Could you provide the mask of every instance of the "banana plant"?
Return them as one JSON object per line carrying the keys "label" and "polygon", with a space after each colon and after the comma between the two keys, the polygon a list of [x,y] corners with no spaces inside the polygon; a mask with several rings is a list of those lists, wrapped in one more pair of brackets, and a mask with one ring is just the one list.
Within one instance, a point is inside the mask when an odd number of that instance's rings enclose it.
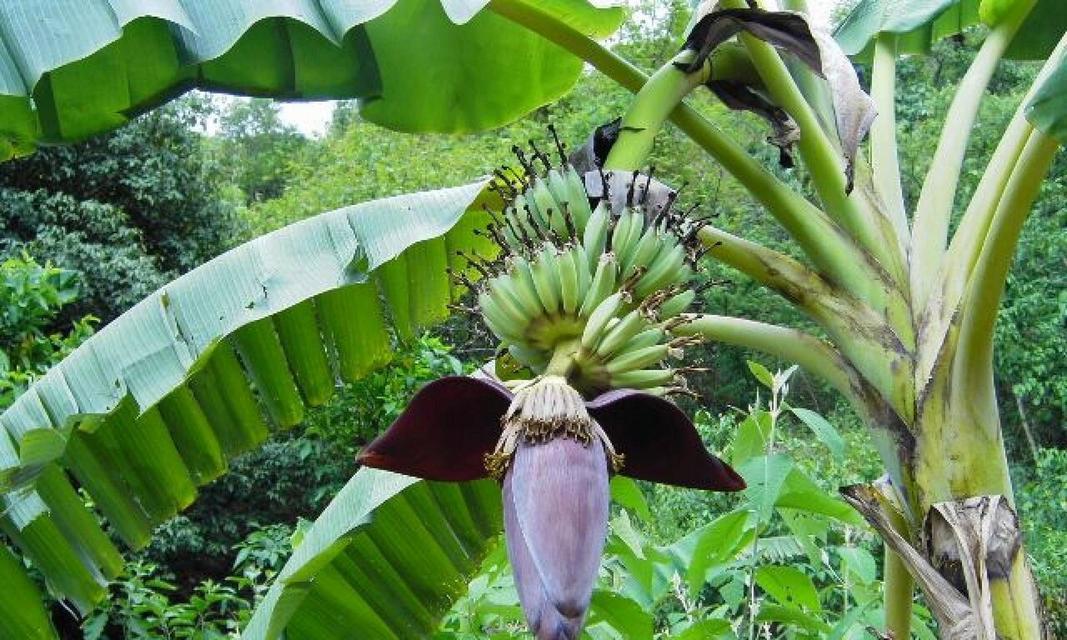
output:
{"label": "banana plant", "polygon": [[[691,426],[661,394],[686,391],[677,367],[660,363],[697,339],[744,345],[797,363],[841,392],[867,424],[887,468],[887,482],[844,492],[887,541],[885,622],[894,637],[908,637],[914,584],[921,588],[946,638],[1041,637],[1037,588],[1025,563],[993,391],[992,338],[997,308],[1018,235],[1065,132],[1065,17],[1052,0],[939,0],[923,4],[863,0],[834,37],[806,22],[803,0],[786,0],[786,11],[734,0],[701,3],[678,56],[648,77],[590,37],[610,31],[618,14],[573,1],[404,2],[361,13],[345,2],[271,3],[231,0],[193,11],[189,2],[93,3],[64,12],[62,3],[20,0],[0,7],[5,48],[0,62],[7,155],[103,130],[191,85],[291,97],[359,96],[367,117],[407,130],[467,130],[499,124],[563,93],[586,62],[637,94],[629,111],[581,158],[554,167],[537,148],[514,171],[466,188],[374,203],[327,214],[252,242],[165,287],[86,343],[0,416],[6,532],[58,592],[84,609],[121,566],[117,551],[72,488],[69,471],[128,545],[144,544],[153,527],[195,500],[195,487],[225,471],[225,460],[263,440],[271,424],[298,424],[304,405],[326,401],[335,375],[352,378],[388,362],[390,322],[400,335],[441,318],[464,291],[476,291],[477,310],[504,347],[504,383],[446,380],[425,392],[476,398],[498,408],[462,429],[426,417],[418,403],[363,455],[366,465],[311,530],[248,629],[248,637],[333,637],[363,628],[374,637],[425,636],[504,524],[529,623],[545,637],[574,637],[588,602],[587,566],[603,544],[604,480],[609,469],[647,479],[724,489],[740,487],[729,469],[691,440]],[[953,102],[923,190],[910,208],[902,196],[893,111],[895,60],[980,20],[990,29]],[[672,190],[640,173],[658,130],[669,118],[743,184],[795,241],[803,259],[788,257],[674,210]],[[948,233],[958,180],[982,94],[999,60],[1007,56],[1045,60],[1033,88],[1012,119],[951,239]],[[738,318],[686,313],[689,272],[705,256],[729,265],[780,295],[819,324],[826,337]],[[799,164],[810,175],[814,199],[791,188],[683,100],[705,86],[728,105],[766,117],[783,165]],[[650,416],[672,427],[664,445],[688,457],[673,467],[640,446]],[[871,96],[865,93],[845,52],[871,61]],[[563,542],[536,520],[556,517],[576,536]],[[550,477],[556,501],[539,502],[529,482]],[[575,506],[557,504],[580,476],[588,485]],[[25,637],[48,636],[38,616],[23,615]],[[426,483],[374,467],[421,474]],[[504,482],[503,509],[491,479]]]}

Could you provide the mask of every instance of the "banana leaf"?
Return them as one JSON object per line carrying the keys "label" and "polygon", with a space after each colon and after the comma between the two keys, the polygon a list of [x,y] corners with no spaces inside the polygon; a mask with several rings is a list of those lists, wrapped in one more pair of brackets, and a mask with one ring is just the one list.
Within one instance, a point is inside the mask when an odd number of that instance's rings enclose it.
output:
{"label": "banana leaf", "polygon": [[309,529],[255,611],[241,638],[263,640],[285,637],[294,640],[350,638],[430,638],[439,621],[476,572],[502,529],[500,489],[495,481],[485,480],[463,483],[431,482],[365,467],[352,478]]}
{"label": "banana leaf", "polygon": [[[582,61],[558,47],[485,9],[489,0],[213,0],[204,3],[175,0],[4,0],[0,5],[0,160],[30,152],[38,142],[55,143],[74,141],[119,126],[132,117],[193,88],[291,100],[356,98],[366,119],[398,130],[452,132],[482,130],[504,124],[564,94],[581,73]],[[591,36],[608,36],[622,22],[622,9],[594,7],[583,0],[550,0],[537,5]]]}
{"label": "banana leaf", "polygon": [[[101,330],[37,381],[0,416],[0,528],[44,575],[51,590],[84,612],[106,594],[106,583],[122,570],[122,557],[74,487],[82,488],[118,537],[133,549],[147,544],[154,528],[194,502],[198,487],[223,474],[230,459],[261,444],[273,430],[299,424],[306,406],[328,401],[338,380],[354,380],[390,363],[394,328],[403,325],[406,335],[444,319],[459,291],[448,279],[445,268],[468,269],[456,252],[492,255],[493,247],[473,231],[487,224],[485,181],[466,186],[399,196],[348,207],[307,219],[242,245],[169,283]],[[400,271],[405,278],[384,277]]]}
{"label": "banana leaf", "polygon": [[[966,28],[980,23],[982,17],[980,9],[991,0],[861,0],[837,28],[834,35],[847,54],[867,62],[872,58],[874,41],[879,34],[894,34],[897,38],[897,52],[903,54],[925,54],[939,40],[960,33]],[[1062,0],[1037,0],[1036,5],[1022,25],[1005,54],[1008,59],[1043,59],[1049,55],[1067,27],[1067,12],[1063,11]],[[1002,0],[999,4],[1007,5],[1017,0]]]}

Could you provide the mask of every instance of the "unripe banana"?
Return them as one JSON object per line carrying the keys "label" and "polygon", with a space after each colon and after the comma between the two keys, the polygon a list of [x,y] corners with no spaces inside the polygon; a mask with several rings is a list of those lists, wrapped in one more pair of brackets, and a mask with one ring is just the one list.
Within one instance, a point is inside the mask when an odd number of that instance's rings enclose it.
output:
{"label": "unripe banana", "polygon": [[624,344],[640,332],[648,327],[648,323],[639,310],[635,309],[620,319],[619,323],[605,333],[603,337],[595,348],[595,353],[603,359],[611,358]]}
{"label": "unripe banana", "polygon": [[524,257],[518,257],[513,260],[511,273],[514,281],[514,287],[516,294],[533,301],[537,304],[538,311],[535,315],[540,316],[549,312],[545,309],[538,293],[534,282],[530,263]]}
{"label": "unripe banana", "polygon": [[560,297],[561,284],[560,279],[559,262],[553,245],[545,243],[539,253],[533,268],[534,283],[539,297],[547,313],[551,315],[559,312],[561,302]]}
{"label": "unripe banana", "polygon": [[672,297],[662,304],[659,310],[659,318],[665,320],[677,316],[688,308],[694,301],[696,297],[696,291],[693,289],[687,289]]}
{"label": "unripe banana", "polygon": [[545,221],[554,232],[561,237],[567,237],[567,231],[562,212],[562,207],[553,196],[545,180],[539,178],[534,180],[533,184],[527,191],[527,200],[533,202],[541,219]]}
{"label": "unripe banana", "polygon": [[610,320],[616,315],[628,298],[623,292],[617,292],[605,298],[598,304],[589,316],[583,331],[581,339],[581,345],[584,350],[591,351],[595,349],[605,328]]}
{"label": "unripe banana", "polygon": [[609,296],[615,288],[616,280],[617,264],[613,253],[609,252],[600,256],[591,284],[579,311],[579,316],[589,317],[602,301]]}
{"label": "unripe banana", "polygon": [[611,216],[609,207],[602,201],[591,214],[584,231],[582,244],[585,248],[590,261],[589,266],[591,271],[597,269],[597,262],[605,250],[609,229]]}
{"label": "unripe banana", "polygon": [[[572,217],[572,223],[577,224],[573,217],[576,207],[573,203],[574,198],[570,195],[570,189],[565,177],[560,170],[553,168],[549,170],[545,180],[554,199],[559,205],[561,212],[565,206],[569,210]],[[579,229],[576,233],[581,233]]]}
{"label": "unripe banana", "polygon": [[592,212],[589,206],[588,196],[582,179],[573,167],[569,164],[561,171],[567,187],[567,198],[578,234],[583,233]]}
{"label": "unripe banana", "polygon": [[686,251],[680,244],[659,253],[648,270],[635,286],[635,296],[640,299],[663,287],[676,279],[685,263]]}
{"label": "unripe banana", "polygon": [[538,296],[527,296],[520,292],[518,285],[518,279],[510,275],[501,275],[490,281],[490,292],[498,292],[502,296],[508,298],[529,321],[541,315],[542,310]]}
{"label": "unripe banana", "polygon": [[504,212],[510,221],[513,233],[512,235],[521,234],[524,246],[527,241],[534,241],[538,237],[534,229],[532,220],[527,210],[517,207],[519,195],[514,201],[515,205]]}
{"label": "unripe banana", "polygon": [[505,310],[501,308],[491,296],[484,292],[479,295],[478,299],[483,318],[491,330],[498,338],[515,343],[523,342],[522,331],[516,328],[526,324],[521,319],[510,316]]}
{"label": "unripe banana", "polygon": [[[633,265],[636,251],[637,245],[642,236],[645,229],[645,219],[643,213],[637,209],[629,209],[630,223],[626,230],[626,235],[618,239],[619,247],[616,251],[621,265],[626,264]],[[613,237],[613,248],[617,245]]]}
{"label": "unripe banana", "polygon": [[532,239],[537,237],[535,227],[543,230],[548,229],[548,222],[537,207],[530,189],[523,193],[518,195],[513,200],[513,206],[515,207],[517,214],[530,229]]}
{"label": "unripe banana", "polygon": [[586,250],[582,244],[576,244],[573,248],[575,265],[578,273],[578,290],[579,304],[583,304],[590,290],[592,275],[592,270],[589,266],[589,260]]}
{"label": "unripe banana", "polygon": [[639,333],[632,338],[622,347],[621,352],[626,353],[635,351],[658,344],[662,340],[666,338],[666,334],[660,327],[652,327]]}
{"label": "unripe banana", "polygon": [[634,267],[643,266],[648,268],[664,244],[661,239],[661,234],[649,224],[636,244],[628,259],[622,266],[622,276],[624,279],[633,273]]}
{"label": "unripe banana", "polygon": [[632,213],[629,209],[625,209],[620,214],[611,233],[611,250],[615,253],[620,265],[626,262],[627,255],[627,244],[631,229],[636,220],[631,214]]}
{"label": "unripe banana", "polygon": [[668,356],[669,350],[668,344],[657,344],[630,352],[623,351],[616,357],[608,361],[605,365],[605,369],[612,375],[626,371],[640,369],[664,360]]}
{"label": "unripe banana", "polygon": [[575,263],[575,255],[572,250],[568,249],[562,252],[558,258],[561,288],[561,300],[563,311],[568,314],[574,314],[578,308],[579,300],[577,265]]}
{"label": "unripe banana", "polygon": [[513,320],[513,327],[518,331],[524,333],[526,327],[529,323],[531,316],[522,306],[509,289],[507,277],[496,277],[489,285],[488,294],[494,304],[509,317]]}
{"label": "unripe banana", "polygon": [[[522,247],[522,241],[512,230],[512,226],[505,224],[500,229],[505,240],[509,246],[517,249]],[[502,215],[507,216],[506,212]]]}
{"label": "unripe banana", "polygon": [[668,369],[646,369],[621,372],[611,376],[611,386],[618,388],[633,388],[637,389],[661,387],[672,385],[676,378],[675,371]]}

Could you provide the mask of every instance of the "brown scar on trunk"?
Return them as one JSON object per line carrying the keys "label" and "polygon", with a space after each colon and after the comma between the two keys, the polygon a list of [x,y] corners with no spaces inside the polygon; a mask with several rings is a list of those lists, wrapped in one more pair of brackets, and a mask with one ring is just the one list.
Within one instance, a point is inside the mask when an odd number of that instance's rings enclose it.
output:
{"label": "brown scar on trunk", "polygon": [[879,533],[888,547],[899,555],[923,592],[939,625],[941,636],[947,640],[997,640],[991,590],[994,582],[1008,580],[1014,563],[1021,549],[1021,537],[1017,515],[1004,496],[988,495],[934,504],[926,514],[921,545],[922,551],[902,536],[892,525],[891,509],[900,509],[895,491],[885,481],[876,484],[847,486],[840,489],[842,495]]}

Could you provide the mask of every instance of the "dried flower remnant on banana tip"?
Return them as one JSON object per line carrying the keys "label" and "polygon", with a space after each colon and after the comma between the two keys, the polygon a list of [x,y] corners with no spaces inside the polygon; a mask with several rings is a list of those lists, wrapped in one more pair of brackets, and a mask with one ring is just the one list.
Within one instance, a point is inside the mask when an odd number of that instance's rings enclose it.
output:
{"label": "dried flower remnant on banana tip", "polygon": [[677,193],[644,174],[615,175],[594,169],[580,176],[551,128],[558,156],[555,162],[532,141],[528,149],[514,148],[519,168],[499,168],[493,186],[505,202],[485,231],[502,249],[495,259],[464,253],[469,269],[451,275],[477,297],[477,313],[500,343],[502,355],[517,364],[508,380],[448,377],[425,386],[391,428],[361,453],[362,464],[434,480],[464,481],[493,476],[502,482],[506,540],[520,598],[530,628],[538,639],[577,638],[584,622],[607,530],[610,473],[705,490],[735,491],[745,482],[723,462],[706,451],[689,417],[664,396],[687,392],[684,375],[694,369],[676,364],[695,338],[674,335],[697,293],[689,283],[702,252],[696,236],[703,223],[676,208]]}

